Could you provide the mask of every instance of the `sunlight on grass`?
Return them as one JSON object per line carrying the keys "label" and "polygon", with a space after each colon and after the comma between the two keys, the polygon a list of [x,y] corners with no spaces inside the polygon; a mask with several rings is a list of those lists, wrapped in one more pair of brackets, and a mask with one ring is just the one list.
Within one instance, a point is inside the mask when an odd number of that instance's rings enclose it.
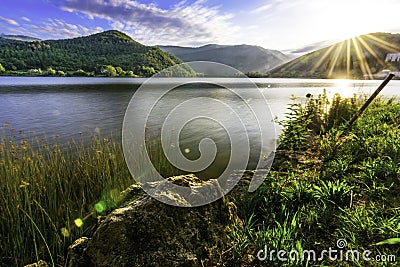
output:
{"label": "sunlight on grass", "polygon": [[[362,251],[371,250],[374,255],[399,255],[400,212],[399,189],[400,143],[400,103],[393,99],[385,100],[375,100],[346,136],[339,138],[342,128],[363,102],[362,98],[346,99],[337,94],[333,100],[329,99],[323,94],[301,105],[295,102],[289,105],[286,121],[282,122],[284,127],[279,148],[285,152],[275,165],[262,186],[255,192],[234,200],[244,224],[235,226],[230,236],[230,247],[226,253],[227,266],[246,266],[251,264],[248,259],[267,246],[269,251],[295,251],[314,250],[318,253],[331,247],[336,248],[337,240],[346,240],[350,249]],[[363,260],[347,261],[334,261],[327,259],[318,262],[318,266],[376,266],[376,261],[372,264]],[[270,266],[310,266],[315,262],[290,260],[283,262],[275,258],[264,263]],[[395,266],[384,261],[381,266]],[[345,84],[344,80],[337,84]]]}
{"label": "sunlight on grass", "polygon": [[[320,66],[326,62],[328,62],[327,67],[327,78],[344,78],[349,79],[353,77],[355,68],[360,68],[362,74],[365,79],[375,79],[374,75],[381,71],[375,68],[367,59],[368,54],[372,55],[373,59],[377,61],[381,65],[385,65],[384,59],[386,58],[386,54],[382,55],[377,53],[374,48],[382,48],[389,52],[396,53],[400,50],[399,46],[388,42],[370,34],[367,34],[362,36],[352,37],[344,41],[331,46],[320,56],[318,61],[313,66],[310,73],[315,73]],[[347,72],[343,73],[338,72],[339,69],[344,69],[344,65]],[[351,55],[355,54],[355,58]]]}
{"label": "sunlight on grass", "polygon": [[67,247],[76,239],[84,235],[90,235],[97,223],[97,217],[115,206],[118,202],[119,193],[134,182],[126,166],[120,144],[109,139],[94,137],[88,143],[74,141],[62,146],[56,142],[52,144],[44,139],[28,138],[21,133],[17,134],[11,128],[5,128],[0,143],[0,187],[2,204],[0,208],[0,237],[8,242],[1,242],[0,253],[0,261],[7,266],[19,266],[43,259],[49,262],[64,263]]}

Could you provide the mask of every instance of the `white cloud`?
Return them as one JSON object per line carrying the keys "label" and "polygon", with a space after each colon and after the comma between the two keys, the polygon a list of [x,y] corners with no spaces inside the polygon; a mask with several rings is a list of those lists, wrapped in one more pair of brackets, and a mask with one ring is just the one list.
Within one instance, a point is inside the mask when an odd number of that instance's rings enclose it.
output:
{"label": "white cloud", "polygon": [[96,33],[103,31],[103,28],[99,27],[93,28],[88,28],[81,25],[68,23],[62,20],[56,19],[49,19],[37,25],[26,25],[26,27],[32,30],[40,33],[48,38],[68,38],[79,37],[83,35],[88,35]]}
{"label": "white cloud", "polygon": [[120,30],[121,31],[125,28],[125,24],[119,21],[113,21],[115,22],[110,22],[110,24],[113,28],[114,29]]}
{"label": "white cloud", "polygon": [[0,16],[0,22],[1,22],[11,25],[19,26],[19,23],[16,21],[12,19],[7,18]]}
{"label": "white cloud", "polygon": [[160,8],[154,4],[145,5],[131,0],[111,0],[107,1],[99,0],[89,0],[83,1],[71,0],[67,0],[63,8],[65,11],[82,13],[90,17],[95,17],[108,20],[111,26],[117,28],[122,29],[137,40],[146,44],[170,44],[191,45],[202,44],[210,42],[224,42],[230,39],[234,33],[238,31],[239,27],[231,24],[232,14],[221,13],[219,7],[210,7],[205,5],[205,1],[197,1],[193,3],[181,2],[167,10]]}
{"label": "white cloud", "polygon": [[271,4],[267,4],[262,6],[261,6],[253,10],[251,13],[260,13],[267,10],[272,8],[273,5]]}
{"label": "white cloud", "polygon": [[27,22],[31,22],[31,20],[29,18],[25,17],[21,17],[21,20],[23,20]]}

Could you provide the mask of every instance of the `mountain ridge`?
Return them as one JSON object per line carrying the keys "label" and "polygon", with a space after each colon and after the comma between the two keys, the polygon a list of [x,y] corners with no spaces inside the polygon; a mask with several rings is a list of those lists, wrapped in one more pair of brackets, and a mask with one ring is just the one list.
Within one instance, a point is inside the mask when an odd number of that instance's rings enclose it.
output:
{"label": "mountain ridge", "polygon": [[2,38],[13,40],[24,41],[30,42],[35,41],[41,41],[41,39],[29,36],[23,35],[10,35],[2,33],[0,36]]}
{"label": "mountain ridge", "polygon": [[259,46],[242,44],[240,45],[226,45],[208,44],[203,46],[197,47],[171,46],[157,46],[164,51],[173,54],[185,62],[194,61],[213,61],[231,66],[245,73],[258,72],[263,73],[289,60],[289,58],[281,52],[276,50],[270,50]]}

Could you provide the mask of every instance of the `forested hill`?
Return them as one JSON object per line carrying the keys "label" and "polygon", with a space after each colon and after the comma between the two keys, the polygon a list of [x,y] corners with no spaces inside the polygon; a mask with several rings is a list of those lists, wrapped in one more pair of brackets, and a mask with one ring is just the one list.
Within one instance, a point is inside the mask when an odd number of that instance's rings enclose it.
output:
{"label": "forested hill", "polygon": [[284,77],[307,78],[368,78],[385,77],[381,70],[400,71],[400,62],[392,61],[386,62],[387,54],[396,53],[400,53],[400,34],[380,33],[373,33],[352,38],[335,44],[329,47],[312,52],[280,66],[270,71],[268,77]]}
{"label": "forested hill", "polygon": [[[166,53],[156,47],[151,47],[140,44],[125,34],[115,30],[111,30],[93,35],[71,39],[27,42],[0,38],[0,64],[4,67],[6,71],[33,71],[48,72],[49,75],[53,74],[77,72],[83,74],[115,76],[123,74],[129,74],[129,76],[149,76],[161,70],[182,62],[181,60],[172,55]],[[190,71],[182,69],[183,72]]]}

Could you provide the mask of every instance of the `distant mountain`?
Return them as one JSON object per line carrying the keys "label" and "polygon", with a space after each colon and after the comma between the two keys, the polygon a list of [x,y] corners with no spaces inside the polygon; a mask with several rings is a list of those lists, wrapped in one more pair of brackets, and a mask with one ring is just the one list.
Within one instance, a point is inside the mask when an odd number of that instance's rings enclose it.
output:
{"label": "distant mountain", "polygon": [[[6,70],[12,70],[16,71],[21,70],[40,69],[45,70],[49,68],[65,72],[70,71],[75,71],[80,69],[86,72],[94,72],[105,71],[101,66],[108,66],[119,67],[126,71],[131,71],[135,74],[141,76],[150,76],[155,73],[171,66],[181,63],[183,62],[176,57],[166,53],[156,47],[151,47],[140,44],[122,32],[112,30],[92,35],[71,39],[27,42],[7,39],[0,37],[0,63],[4,66]],[[182,69],[182,75],[186,75],[186,72],[194,74],[193,70]]]}
{"label": "distant mountain", "polygon": [[269,70],[288,61],[290,58],[278,51],[274,50],[268,50],[258,46],[244,45],[222,45],[210,44],[200,47],[191,47],[169,46],[158,46],[164,51],[174,55],[186,62],[193,61],[212,61],[222,63],[233,67],[245,73],[256,72],[264,73]]}
{"label": "distant mountain", "polygon": [[41,41],[41,39],[36,38],[28,36],[20,35],[10,35],[0,34],[0,37],[3,38],[12,40],[25,41],[30,42],[37,41]]}
{"label": "distant mountain", "polygon": [[400,34],[380,33],[371,33],[336,43],[326,48],[315,51],[295,59],[287,63],[275,68],[268,72],[268,77],[284,77],[307,78],[375,78],[384,70],[399,71],[400,67],[400,62],[386,62],[387,55],[393,53],[400,53]]}

